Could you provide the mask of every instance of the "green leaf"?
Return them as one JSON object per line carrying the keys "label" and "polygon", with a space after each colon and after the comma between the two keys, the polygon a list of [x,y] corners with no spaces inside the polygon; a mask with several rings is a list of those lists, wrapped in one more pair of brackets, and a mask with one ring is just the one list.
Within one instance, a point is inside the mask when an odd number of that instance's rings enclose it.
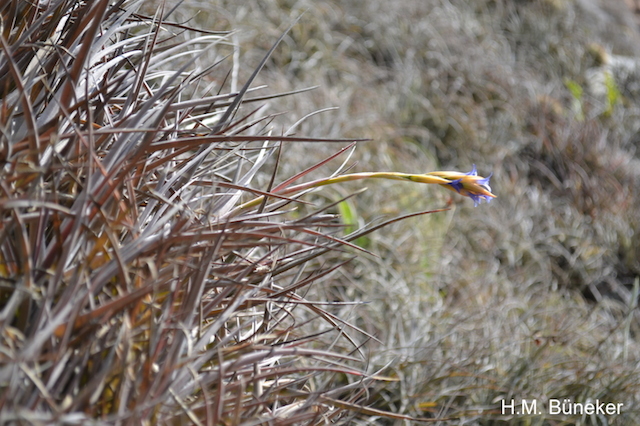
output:
{"label": "green leaf", "polygon": [[606,109],[604,115],[608,117],[612,114],[615,105],[620,102],[621,98],[621,94],[619,90],[616,82],[613,76],[609,71],[604,74],[605,79],[605,83],[607,98],[607,102]]}
{"label": "green leaf", "polygon": [[583,121],[584,119],[583,106],[582,99],[584,91],[581,85],[575,81],[570,79],[566,79],[565,84],[568,89],[573,97],[572,108],[575,114],[575,118],[579,121]]}
{"label": "green leaf", "polygon": [[[345,234],[350,234],[358,229],[358,223],[360,222],[360,218],[354,205],[349,200],[345,200],[337,204],[337,206],[342,222],[345,226]],[[363,248],[370,246],[370,240],[367,236],[362,236],[353,240],[353,243]]]}

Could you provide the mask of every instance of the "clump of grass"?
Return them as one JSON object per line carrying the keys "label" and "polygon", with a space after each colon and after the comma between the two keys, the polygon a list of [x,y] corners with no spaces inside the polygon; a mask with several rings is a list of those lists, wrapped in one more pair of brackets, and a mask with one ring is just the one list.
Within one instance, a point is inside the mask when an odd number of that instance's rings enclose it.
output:
{"label": "clump of grass", "polygon": [[[270,123],[276,118],[254,104],[280,95],[253,95],[252,83],[277,43],[239,87],[240,65],[225,66],[225,58],[235,53],[227,33],[204,31],[166,21],[162,7],[153,18],[137,13],[139,2],[63,0],[35,3],[14,0],[3,3],[0,42],[1,217],[0,240],[0,419],[2,423],[58,424],[124,423],[267,424],[297,424],[336,421],[353,410],[405,419],[410,417],[368,409],[361,404],[368,382],[381,378],[361,370],[364,358],[359,345],[373,336],[335,315],[333,304],[307,299],[304,294],[313,283],[329,278],[346,259],[343,253],[349,242],[385,224],[353,232],[343,240],[337,236],[341,223],[325,207],[310,207],[307,214],[293,218],[287,213],[303,200],[272,190],[285,145],[302,141],[332,142],[336,141],[272,134]],[[197,64],[203,52],[217,59],[203,67]],[[456,191],[467,191],[466,182],[454,181]],[[285,185],[308,174],[307,169],[286,181]]]}
{"label": "clump of grass", "polygon": [[[614,103],[590,94],[589,70],[604,63],[588,53],[594,42],[625,56],[634,53],[639,39],[576,1],[480,1],[334,2],[205,2],[187,0],[172,14],[208,27],[245,29],[235,35],[211,34],[131,13],[123,38],[106,37],[103,43],[130,47],[102,57],[117,71],[97,81],[98,93],[73,80],[75,100],[59,109],[63,85],[50,85],[70,72],[93,7],[80,2],[56,2],[50,10],[72,8],[74,14],[50,13],[40,22],[20,17],[39,16],[33,7],[14,1],[2,5],[3,36],[14,49],[9,54],[30,90],[25,97],[3,72],[2,103],[3,132],[0,149],[5,184],[2,205],[2,420],[85,423],[98,416],[110,421],[297,422],[347,421],[380,424],[407,422],[406,414],[457,424],[601,424],[599,418],[500,413],[500,401],[516,398],[602,399],[625,403],[625,410],[608,422],[638,423],[639,378],[637,333],[638,215],[637,107],[630,101],[637,90],[633,73],[622,78],[608,64],[619,98]],[[324,168],[313,168],[323,158],[334,158],[334,145],[291,142],[279,154],[280,135],[271,139],[270,128],[291,128],[311,136],[361,135],[377,139],[352,156],[372,170],[432,170],[476,163],[495,172],[501,199],[482,212],[459,209],[454,223],[450,213],[388,224],[387,232],[370,236],[365,247],[381,257],[363,256],[339,269],[347,244],[363,232],[345,236],[332,213],[347,193],[329,193],[324,210],[273,189],[304,168],[304,177],[322,182]],[[339,103],[339,112],[313,115],[296,126],[295,115],[267,116],[259,106],[276,100],[248,90],[234,109],[230,107],[254,69],[242,66],[231,41],[242,40],[246,63],[258,64],[292,18],[309,9],[264,67],[271,87],[284,92],[322,82],[321,91],[278,99],[279,108],[312,111]],[[419,185],[400,193],[382,180],[377,189],[350,199],[364,224],[396,208],[390,197],[409,209],[424,202]],[[63,139],[45,132],[50,156],[41,165],[28,159],[28,130],[18,139],[6,126],[28,128],[30,107],[40,123],[61,122]],[[582,88],[578,116],[567,80]],[[199,53],[176,57],[185,36]],[[44,54],[50,39],[64,41],[54,56]],[[237,207],[268,194],[236,217]],[[365,375],[359,351],[370,351]],[[139,156],[111,155],[111,146]],[[152,52],[168,61],[154,68]],[[16,42],[26,29],[36,36]],[[168,116],[154,108],[170,104]],[[371,381],[380,370],[387,380]],[[105,283],[93,290],[96,275]],[[34,72],[40,60],[47,72]]]}

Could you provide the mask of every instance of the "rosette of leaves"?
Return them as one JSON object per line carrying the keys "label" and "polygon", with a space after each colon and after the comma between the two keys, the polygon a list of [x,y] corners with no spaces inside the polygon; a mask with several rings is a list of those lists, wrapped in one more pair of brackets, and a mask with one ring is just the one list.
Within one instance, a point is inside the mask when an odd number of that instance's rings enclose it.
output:
{"label": "rosette of leaves", "polygon": [[[0,363],[0,423],[62,424],[125,423],[131,422],[217,424],[263,423],[296,424],[335,420],[354,408],[377,416],[381,413],[361,407],[365,386],[373,377],[358,370],[361,332],[331,313],[331,307],[304,299],[301,290],[328,276],[340,263],[317,260],[321,254],[338,252],[369,228],[338,239],[339,222],[322,207],[302,216],[287,215],[299,200],[268,192],[274,183],[282,144],[310,139],[271,134],[269,124],[275,117],[262,114],[260,102],[279,95],[252,96],[251,84],[274,48],[255,69],[229,63],[233,48],[224,33],[198,30],[164,20],[170,12],[160,9],[154,18],[138,13],[140,2],[59,0],[34,2],[8,0],[0,6]],[[237,214],[230,214],[240,203],[263,196],[261,204]],[[236,89],[231,82],[244,78],[247,84]]]}

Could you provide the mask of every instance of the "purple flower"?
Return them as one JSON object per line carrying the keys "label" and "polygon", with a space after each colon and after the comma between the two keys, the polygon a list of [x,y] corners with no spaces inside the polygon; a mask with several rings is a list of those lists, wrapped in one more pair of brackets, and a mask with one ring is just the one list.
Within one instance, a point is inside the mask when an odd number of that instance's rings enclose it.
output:
{"label": "purple flower", "polygon": [[455,191],[464,196],[469,196],[474,202],[475,207],[483,200],[489,201],[497,196],[491,192],[490,182],[491,174],[487,177],[478,176],[476,167],[474,163],[472,170],[468,173],[450,172],[433,172],[428,174],[440,177],[450,181],[441,185],[448,189]]}

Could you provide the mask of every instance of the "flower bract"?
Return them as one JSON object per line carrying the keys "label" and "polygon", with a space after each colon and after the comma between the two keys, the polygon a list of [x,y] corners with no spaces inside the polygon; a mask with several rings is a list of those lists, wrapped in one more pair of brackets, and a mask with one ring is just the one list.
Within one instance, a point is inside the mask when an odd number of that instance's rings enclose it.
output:
{"label": "flower bract", "polygon": [[491,174],[487,177],[478,176],[476,167],[474,163],[472,170],[468,173],[452,172],[447,171],[439,172],[433,172],[428,174],[448,180],[448,182],[441,185],[464,196],[469,196],[474,202],[475,207],[483,200],[489,201],[497,196],[491,192],[490,182]]}

